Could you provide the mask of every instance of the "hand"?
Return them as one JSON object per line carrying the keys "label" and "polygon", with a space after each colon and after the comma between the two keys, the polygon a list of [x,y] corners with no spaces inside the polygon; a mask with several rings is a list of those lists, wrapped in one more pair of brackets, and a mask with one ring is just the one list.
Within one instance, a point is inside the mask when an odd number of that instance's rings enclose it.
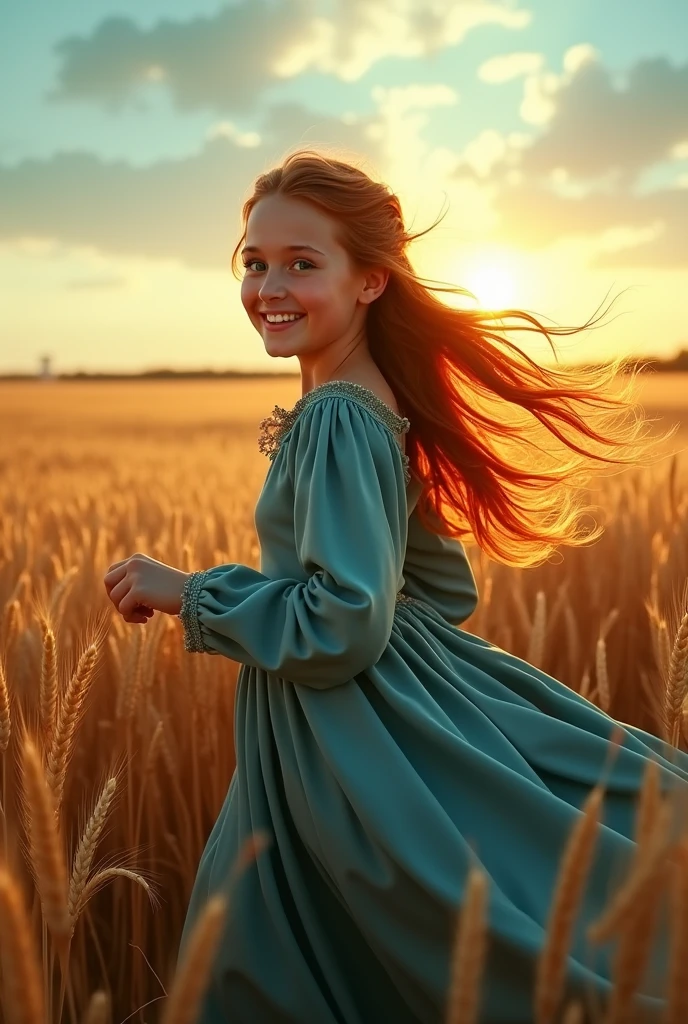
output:
{"label": "hand", "polygon": [[128,558],[112,564],[104,577],[104,584],[109,598],[126,621],[134,623],[146,622],[157,610],[170,614],[179,614],[184,584],[190,574],[165,564],[142,553],[136,553]]}

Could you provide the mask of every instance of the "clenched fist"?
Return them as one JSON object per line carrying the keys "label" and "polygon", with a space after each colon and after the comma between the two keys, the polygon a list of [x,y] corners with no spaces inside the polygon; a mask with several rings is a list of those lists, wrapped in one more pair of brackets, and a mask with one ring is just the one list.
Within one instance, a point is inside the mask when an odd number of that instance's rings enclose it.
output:
{"label": "clenched fist", "polygon": [[104,584],[109,598],[126,621],[133,623],[146,622],[156,610],[170,614],[179,614],[184,584],[190,574],[161,562],[141,553],[135,553],[128,558],[112,564],[104,577]]}

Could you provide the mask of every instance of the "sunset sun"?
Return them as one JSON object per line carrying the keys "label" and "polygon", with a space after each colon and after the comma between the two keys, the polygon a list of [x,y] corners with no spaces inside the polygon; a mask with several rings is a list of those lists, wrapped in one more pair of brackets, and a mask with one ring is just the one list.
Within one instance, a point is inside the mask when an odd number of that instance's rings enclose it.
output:
{"label": "sunset sun", "polygon": [[480,307],[493,310],[513,307],[516,300],[516,289],[514,272],[505,260],[495,257],[480,261],[463,274],[462,285],[475,294]]}

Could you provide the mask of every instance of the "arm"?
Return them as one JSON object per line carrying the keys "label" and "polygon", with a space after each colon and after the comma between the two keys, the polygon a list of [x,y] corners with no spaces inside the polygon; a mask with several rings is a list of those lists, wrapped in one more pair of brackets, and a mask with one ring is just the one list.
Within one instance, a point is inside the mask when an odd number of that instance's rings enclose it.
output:
{"label": "arm", "polygon": [[403,466],[398,446],[390,432],[365,410],[337,395],[316,401],[301,414],[284,443],[288,448],[278,456],[286,459],[294,488],[294,529],[299,560],[309,577],[305,582],[293,579],[272,579],[243,564],[221,565],[192,574],[187,582],[180,617],[185,627],[185,649],[222,655],[309,686],[325,688],[343,683],[378,661],[391,635],[397,585],[401,572],[406,539]]}
{"label": "arm", "polygon": [[431,533],[424,527],[419,519],[416,506],[409,518],[406,556],[403,569],[405,582],[404,591],[430,605],[451,624],[458,624],[465,621],[474,612],[478,602],[478,592],[473,572],[462,544],[459,540]]}

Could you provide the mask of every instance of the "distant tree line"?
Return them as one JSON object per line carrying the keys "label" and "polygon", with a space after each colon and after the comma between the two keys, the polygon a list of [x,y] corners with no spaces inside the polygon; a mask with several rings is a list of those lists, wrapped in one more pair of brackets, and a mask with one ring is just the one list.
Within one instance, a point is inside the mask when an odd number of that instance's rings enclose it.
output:
{"label": "distant tree line", "polygon": [[656,360],[650,359],[637,361],[645,363],[654,370],[661,372],[688,372],[688,350],[684,349],[673,360]]}
{"label": "distant tree line", "polygon": [[[99,381],[171,379],[175,380],[226,379],[244,380],[265,379],[299,379],[299,373],[261,372],[244,372],[235,370],[215,371],[206,369],[196,370],[155,369],[136,373],[87,373],[83,371],[72,373],[54,373],[50,379]],[[642,366],[646,372],[688,372],[688,349],[684,349],[677,356],[670,360],[663,360],[646,357],[629,358],[626,364],[630,370]],[[0,374],[0,380],[27,380],[38,379],[37,374],[25,373],[17,374]],[[566,365],[558,362],[557,368],[562,369]]]}

